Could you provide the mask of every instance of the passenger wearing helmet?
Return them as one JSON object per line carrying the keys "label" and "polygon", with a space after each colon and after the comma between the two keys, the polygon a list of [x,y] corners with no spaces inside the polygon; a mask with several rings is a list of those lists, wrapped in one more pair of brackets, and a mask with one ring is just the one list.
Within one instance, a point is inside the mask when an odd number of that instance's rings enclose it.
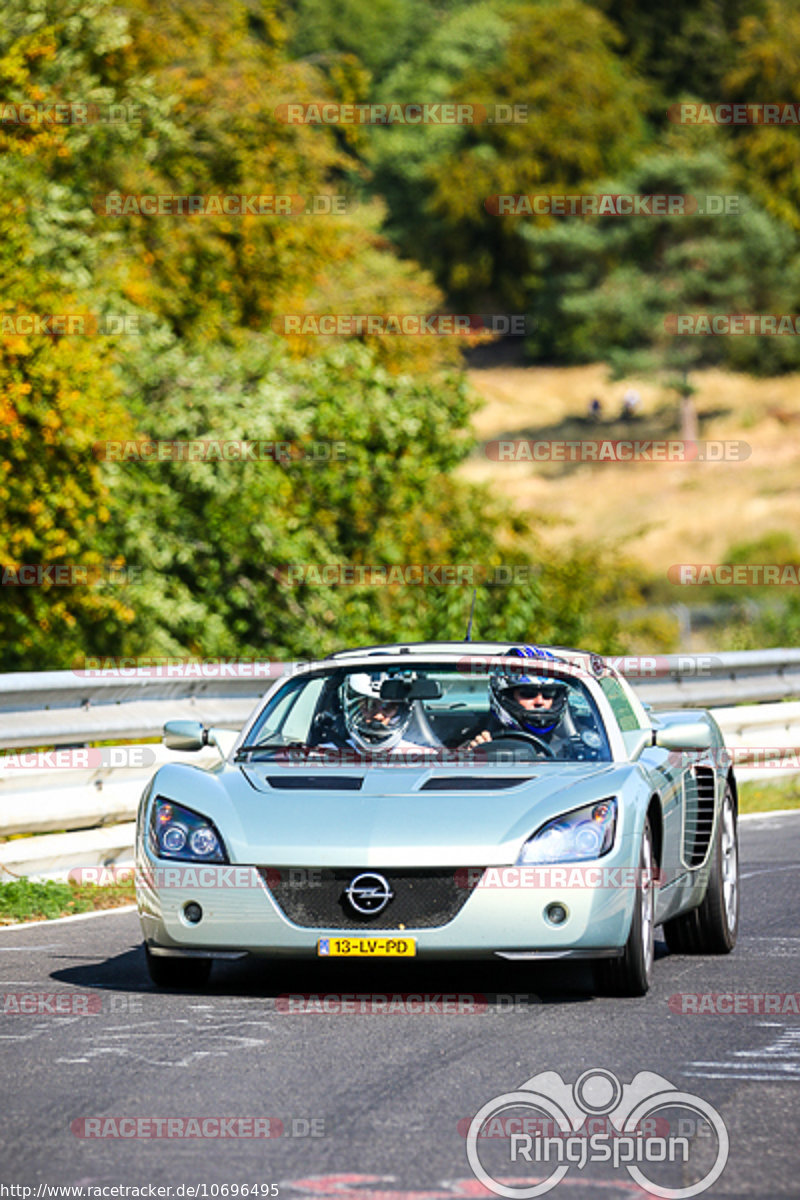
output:
{"label": "passenger wearing helmet", "polygon": [[382,696],[382,689],[389,676],[383,672],[349,674],[341,685],[340,695],[343,729],[339,737],[333,734],[334,742],[345,742],[363,754],[388,753],[403,751],[434,751],[442,745],[432,732],[418,702],[407,699],[387,699]]}
{"label": "passenger wearing helmet", "polygon": [[411,723],[413,715],[411,703],[407,700],[388,701],[381,699],[381,688],[386,676],[382,673],[364,674],[349,675],[342,687],[342,703],[345,726],[350,740],[356,748],[364,752],[389,751],[402,747],[405,733]]}

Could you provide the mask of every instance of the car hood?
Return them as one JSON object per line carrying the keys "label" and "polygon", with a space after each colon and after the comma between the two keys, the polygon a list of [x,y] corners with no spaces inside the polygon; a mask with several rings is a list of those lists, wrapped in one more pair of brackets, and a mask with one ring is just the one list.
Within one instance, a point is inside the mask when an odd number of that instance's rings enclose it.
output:
{"label": "car hood", "polygon": [[227,767],[204,787],[185,800],[216,820],[234,861],[261,865],[368,866],[498,865],[515,861],[521,845],[542,824],[559,813],[619,792],[636,768],[626,764],[532,764],[530,769],[474,771],[437,769],[376,768],[344,770],[282,768],[269,762]]}

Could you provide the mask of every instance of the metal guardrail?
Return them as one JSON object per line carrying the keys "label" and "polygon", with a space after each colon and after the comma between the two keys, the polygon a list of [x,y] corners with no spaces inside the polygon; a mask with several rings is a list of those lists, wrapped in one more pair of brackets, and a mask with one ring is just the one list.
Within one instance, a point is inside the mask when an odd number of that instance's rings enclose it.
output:
{"label": "metal guardrail", "polygon": [[[682,655],[654,656],[655,674],[650,678],[645,674],[630,678],[642,700],[657,708],[724,707],[742,704],[772,703],[800,697],[800,649],[772,649],[759,651],[724,652],[713,655]],[[625,675],[624,662],[622,658],[618,667]]]}
{"label": "metal guardrail", "polygon": [[272,662],[218,663],[178,663],[181,675],[166,667],[120,668],[103,672],[85,671],[58,671],[38,673],[13,673],[0,675],[0,749],[71,744],[114,739],[124,741],[160,737],[166,719],[197,718],[207,724],[240,729],[259,698],[279,676],[292,668],[286,664]]}
{"label": "metal guardrail", "polygon": [[[101,741],[124,741],[160,737],[165,720],[186,717],[238,731],[262,695],[280,675],[291,673],[296,664],[266,663],[198,664],[195,676],[183,662],[180,675],[151,668],[85,674],[70,671],[0,675],[0,749],[18,751],[28,747],[79,745]],[[141,790],[156,766],[165,761],[190,761],[197,765],[214,762],[216,751],[187,756],[150,745],[147,765],[77,769],[14,770],[11,756],[0,756],[0,837],[26,833],[35,835],[0,844],[0,878],[8,878],[8,873],[47,877],[64,876],[71,868],[119,864],[131,860],[134,815]],[[730,748],[800,747],[800,704],[784,703],[800,696],[800,649],[702,655],[641,656],[610,660],[633,682],[642,700],[657,708],[712,707]]]}
{"label": "metal guardrail", "polygon": [[[111,739],[132,740],[159,737],[166,719],[187,717],[230,728],[240,728],[256,702],[276,678],[293,670],[296,664],[252,663],[177,664],[174,674],[170,667],[120,668],[108,672],[68,671],[0,674],[0,749],[40,745],[58,745]],[[775,702],[800,697],[800,648],[698,655],[632,656],[609,659],[632,681],[641,699],[657,708],[722,707],[735,704]]]}

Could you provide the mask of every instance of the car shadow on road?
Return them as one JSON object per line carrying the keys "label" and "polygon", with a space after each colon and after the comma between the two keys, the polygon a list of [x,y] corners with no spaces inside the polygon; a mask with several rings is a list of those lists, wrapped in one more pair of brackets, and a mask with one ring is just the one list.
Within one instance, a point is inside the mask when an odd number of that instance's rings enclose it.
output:
{"label": "car shadow on road", "polygon": [[[168,989],[171,994],[229,997],[254,997],[273,1001],[278,1011],[286,1011],[291,998],[369,995],[376,997],[461,997],[459,1011],[468,1011],[471,1001],[483,1011],[532,1008],[542,1005],[583,1003],[597,995],[590,962],[548,962],[512,963],[494,960],[414,963],[309,961],[250,958],[215,962],[209,982],[201,987],[191,986]],[[60,967],[50,973],[52,979],[88,991],[169,993],[156,987],[149,981],[143,948],[139,946],[100,961]],[[663,943],[656,942],[656,957],[662,957],[667,951]]]}

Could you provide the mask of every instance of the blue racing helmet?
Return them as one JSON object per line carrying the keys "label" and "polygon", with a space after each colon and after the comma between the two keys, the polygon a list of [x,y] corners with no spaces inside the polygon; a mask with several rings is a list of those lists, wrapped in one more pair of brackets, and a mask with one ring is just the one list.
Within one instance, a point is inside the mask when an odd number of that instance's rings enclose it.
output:
{"label": "blue racing helmet", "polygon": [[[567,702],[568,692],[567,684],[542,670],[547,660],[558,662],[557,656],[546,650],[533,646],[516,646],[507,651],[506,657],[517,657],[531,661],[530,666],[518,669],[506,666],[492,673],[489,679],[489,690],[491,711],[504,726],[537,735],[551,732],[560,720]],[[553,702],[547,708],[529,709],[519,702],[520,696],[524,697],[526,690],[531,694],[540,694]]]}

